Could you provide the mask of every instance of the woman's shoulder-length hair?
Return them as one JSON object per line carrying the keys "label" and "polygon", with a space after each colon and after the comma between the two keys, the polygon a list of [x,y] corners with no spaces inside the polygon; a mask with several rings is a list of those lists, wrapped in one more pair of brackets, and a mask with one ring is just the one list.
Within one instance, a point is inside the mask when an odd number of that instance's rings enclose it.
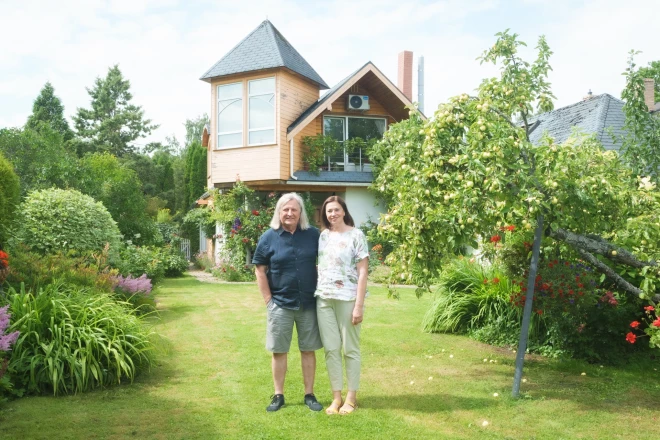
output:
{"label": "woman's shoulder-length hair", "polygon": [[300,214],[299,225],[302,230],[307,230],[310,226],[309,220],[305,209],[304,202],[301,196],[294,192],[288,193],[281,196],[276,205],[272,220],[269,225],[272,229],[276,230],[281,227],[280,214],[283,206],[292,200],[295,200],[298,204],[300,208]]}
{"label": "woman's shoulder-length hair", "polygon": [[327,198],[324,202],[321,209],[321,218],[324,229],[330,229],[330,223],[328,219],[327,220],[326,207],[330,202],[336,202],[340,204],[340,205],[344,211],[345,215],[344,219],[344,223],[349,226],[355,227],[354,221],[348,210],[346,203],[343,198],[335,195]]}

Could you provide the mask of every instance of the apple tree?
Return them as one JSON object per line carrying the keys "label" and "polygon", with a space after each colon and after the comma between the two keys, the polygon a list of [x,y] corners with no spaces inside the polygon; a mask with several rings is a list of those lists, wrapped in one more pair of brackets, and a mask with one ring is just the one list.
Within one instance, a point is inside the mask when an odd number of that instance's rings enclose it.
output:
{"label": "apple tree", "polygon": [[460,95],[439,106],[433,117],[426,122],[413,108],[409,120],[391,127],[381,142],[374,147],[372,157],[378,174],[373,186],[388,202],[389,210],[379,226],[379,235],[397,246],[388,257],[394,276],[420,286],[418,294],[428,287],[439,273],[443,257],[459,252],[467,246],[477,248],[481,237],[490,237],[500,226],[513,225],[535,231],[516,377],[518,388],[526,345],[526,327],[529,323],[541,239],[546,236],[564,245],[603,274],[605,280],[625,292],[644,298],[656,294],[658,244],[660,240],[660,198],[652,182],[634,174],[615,152],[607,151],[592,137],[577,135],[560,146],[547,136],[537,145],[532,145],[529,136],[535,126],[529,118],[533,111],[546,112],[553,108],[551,87],[548,81],[550,49],[543,37],[538,40],[536,61],[528,62],[519,55],[519,48],[525,45],[516,35],[506,31],[498,34],[495,44],[480,57],[481,62],[493,63],[501,68],[499,77],[484,79],[474,96]]}

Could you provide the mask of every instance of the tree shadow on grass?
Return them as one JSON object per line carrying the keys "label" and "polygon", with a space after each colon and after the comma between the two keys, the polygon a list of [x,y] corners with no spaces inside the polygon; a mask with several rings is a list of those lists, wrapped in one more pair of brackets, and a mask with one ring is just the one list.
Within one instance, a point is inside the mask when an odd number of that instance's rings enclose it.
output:
{"label": "tree shadow on grass", "polygon": [[398,394],[396,395],[368,395],[363,397],[359,397],[358,403],[365,408],[380,409],[398,409],[428,413],[436,413],[460,410],[472,410],[495,406],[497,402],[491,399],[468,397],[462,397],[444,394]]}
{"label": "tree shadow on grass", "polygon": [[[660,402],[660,389],[649,385],[643,378],[653,376],[650,364],[646,373],[642,366],[633,364],[614,367],[589,364],[583,361],[571,359],[562,361],[542,359],[526,359],[522,377],[528,378],[526,383],[521,384],[521,396],[525,397],[571,401],[589,411],[602,411],[620,413],[626,408],[639,408],[651,411],[656,411]],[[506,375],[513,385],[513,374],[514,360],[507,360],[502,363],[512,367],[511,373]]]}

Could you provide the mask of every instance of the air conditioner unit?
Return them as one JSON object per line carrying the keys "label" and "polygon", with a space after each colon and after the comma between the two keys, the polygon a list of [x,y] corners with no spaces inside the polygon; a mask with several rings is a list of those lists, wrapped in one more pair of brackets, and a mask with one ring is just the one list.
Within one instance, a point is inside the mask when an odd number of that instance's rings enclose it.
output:
{"label": "air conditioner unit", "polygon": [[359,95],[349,95],[348,97],[347,108],[350,110],[370,110],[369,100],[369,96]]}

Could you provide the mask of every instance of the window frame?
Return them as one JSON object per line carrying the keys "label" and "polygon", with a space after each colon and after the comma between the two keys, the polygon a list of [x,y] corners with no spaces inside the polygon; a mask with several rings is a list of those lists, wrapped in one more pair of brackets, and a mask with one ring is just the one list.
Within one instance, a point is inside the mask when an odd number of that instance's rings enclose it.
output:
{"label": "window frame", "polygon": [[[244,123],[244,128],[246,128],[246,134],[245,145],[250,147],[255,146],[260,146],[273,145],[277,144],[276,97],[277,82],[275,76],[271,76],[269,77],[257,78],[246,81],[247,85],[245,93],[247,97],[247,117]],[[268,80],[266,79],[273,79],[273,88],[272,92],[273,96],[273,102],[272,106],[273,110],[273,125],[269,127],[250,128],[250,98],[267,95],[263,93],[255,94],[250,94],[250,83],[258,81]],[[273,138],[270,142],[250,144],[250,132],[263,131],[265,130],[273,130]]]}
{"label": "window frame", "polygon": [[[349,119],[377,119],[385,121],[385,127],[383,135],[387,131],[388,127],[388,117],[384,116],[360,116],[338,115],[327,114],[323,116],[322,132],[325,137],[326,133],[325,119],[343,119],[344,121],[343,126],[344,130],[344,139],[340,141],[342,144],[348,139],[349,127]],[[345,167],[348,160],[345,147],[343,152],[344,160],[343,164]],[[328,157],[328,171],[331,167],[330,157]],[[360,150],[360,165],[363,166],[362,160],[361,149]]]}
{"label": "window frame", "polygon": [[[216,122],[217,126],[216,131],[216,150],[230,149],[243,147],[245,143],[244,138],[245,119],[244,116],[244,80],[235,82],[217,85],[216,90]],[[226,101],[233,98],[232,104],[237,100],[241,100],[241,109],[240,113],[241,121],[241,129],[238,131],[232,131],[220,132],[220,113],[227,108],[220,110],[220,88],[230,86],[238,85],[240,85],[241,92],[239,97],[224,99],[221,101]],[[220,135],[239,134],[240,132],[240,144],[225,146],[220,146]]]}

